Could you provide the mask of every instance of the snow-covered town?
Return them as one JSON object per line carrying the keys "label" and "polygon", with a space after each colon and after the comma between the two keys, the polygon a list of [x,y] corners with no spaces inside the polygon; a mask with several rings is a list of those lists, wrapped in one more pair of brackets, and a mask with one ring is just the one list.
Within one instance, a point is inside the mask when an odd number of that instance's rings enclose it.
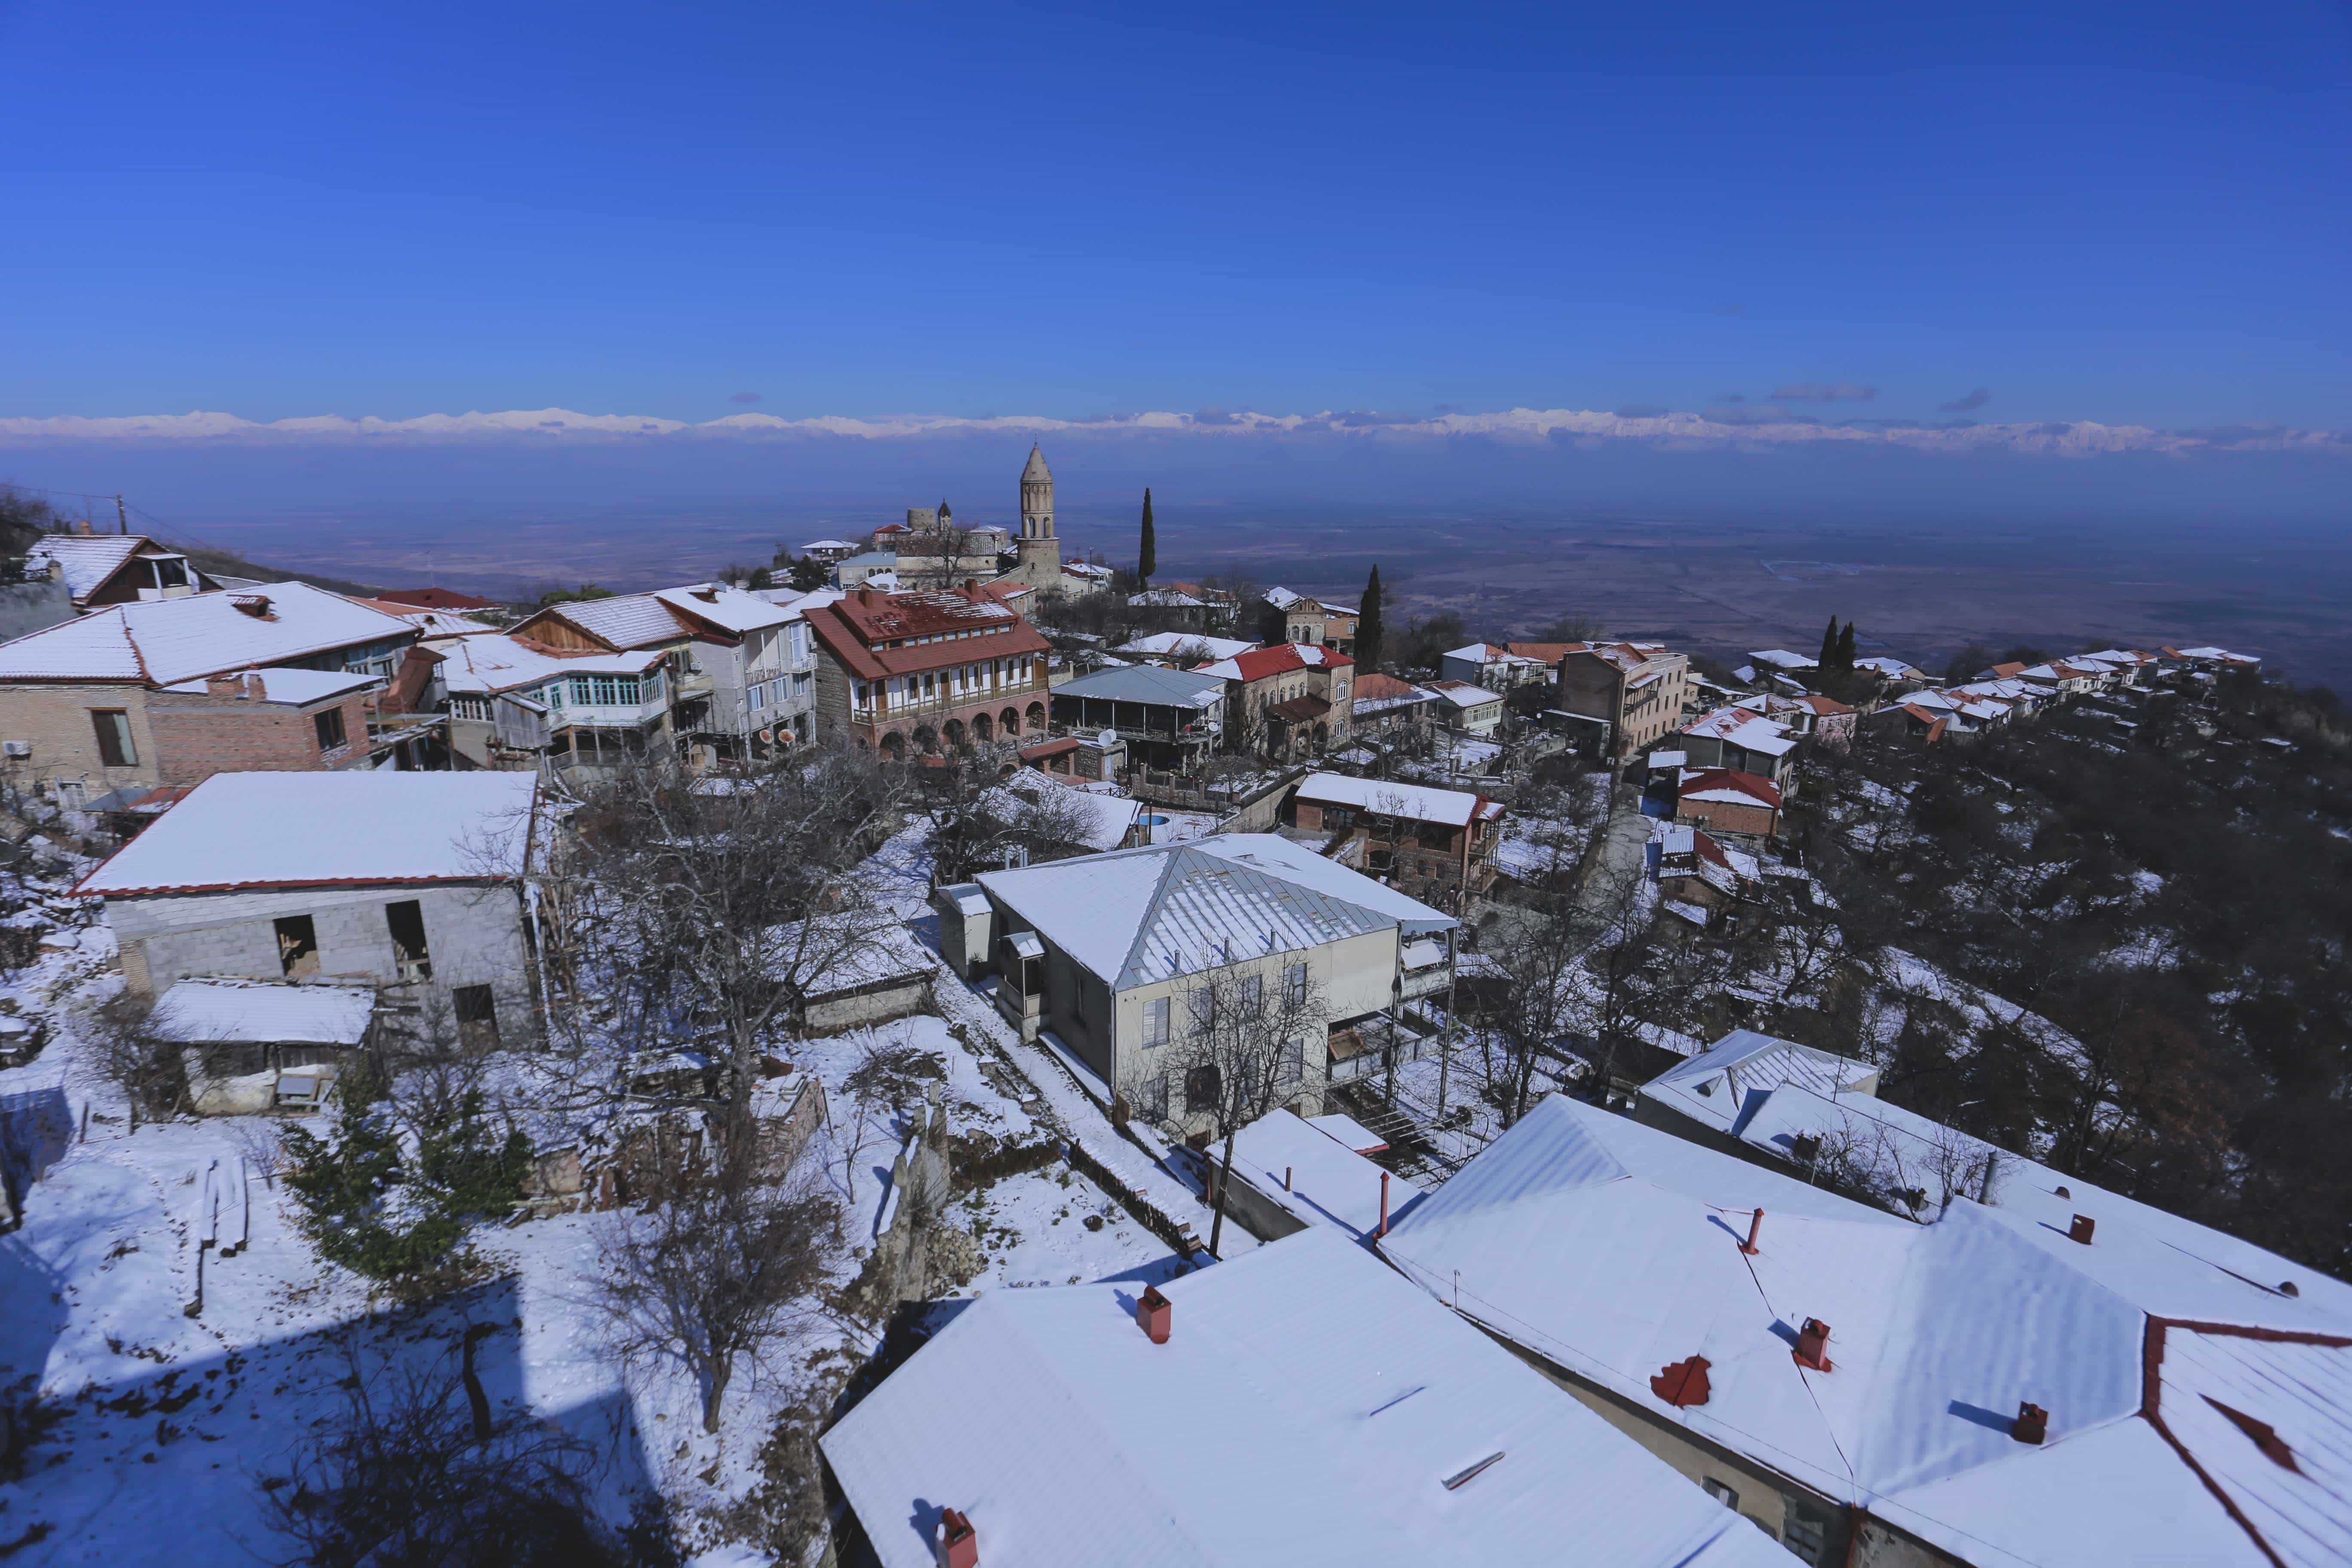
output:
{"label": "snow-covered town", "polygon": [[[1030,452],[1014,528],[961,526],[947,505],[713,580],[511,605],[443,588],[358,593],[229,574],[131,532],[40,534],[12,563],[0,671],[0,1559],[54,1563],[764,1563],[1017,1568],[1098,1563],[2035,1564],[2323,1564],[2352,1557],[2352,1288],[2326,1264],[2168,1207],[2147,1058],[1906,936],[1942,845],[1937,792],[2058,752],[2288,768],[2306,731],[2260,718],[2261,661],[2215,647],[2037,653],[1932,675],[1832,624],[1817,656],[1764,648],[1732,667],[1639,635],[1467,642],[1385,619],[1377,572],[1361,596],[1150,575],[1063,553],[1045,453]],[[2065,918],[2125,921],[2142,973],[2168,964],[2156,900],[2180,869],[2070,868]],[[1985,839],[2048,859],[2021,785],[2004,781]],[[1960,869],[1948,907],[2003,914],[2028,896]],[[1998,1120],[1975,1086],[2028,1076],[2040,1098]]]}

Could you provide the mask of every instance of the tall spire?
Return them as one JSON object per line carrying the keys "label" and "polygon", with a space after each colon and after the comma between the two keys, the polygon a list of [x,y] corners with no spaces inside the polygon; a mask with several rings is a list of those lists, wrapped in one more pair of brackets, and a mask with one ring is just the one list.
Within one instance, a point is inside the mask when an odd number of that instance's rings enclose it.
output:
{"label": "tall spire", "polygon": [[1040,446],[1033,441],[1033,449],[1022,475],[1023,482],[1040,481],[1052,482],[1052,474],[1043,457]]}

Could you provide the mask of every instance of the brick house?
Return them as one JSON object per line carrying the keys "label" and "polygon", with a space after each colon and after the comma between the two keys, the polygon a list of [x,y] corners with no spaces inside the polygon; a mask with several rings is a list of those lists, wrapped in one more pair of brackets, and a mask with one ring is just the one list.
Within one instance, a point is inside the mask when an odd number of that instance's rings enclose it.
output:
{"label": "brick house", "polygon": [[1225,733],[1234,746],[1281,760],[1318,753],[1344,743],[1353,729],[1353,657],[1326,645],[1286,643],[1251,650],[1202,667],[1199,673],[1218,677],[1229,683]]}
{"label": "brick house", "polygon": [[898,592],[860,588],[805,613],[819,651],[816,716],[819,739],[849,741],[897,760],[1048,731],[1048,644],[1044,637],[989,587],[968,581],[960,590]]}
{"label": "brick house", "polygon": [[1415,899],[1458,915],[1493,883],[1505,806],[1480,795],[1318,772],[1299,783],[1286,807],[1294,827],[1303,832],[1348,836],[1358,842],[1351,863]]}
{"label": "brick house", "polygon": [[1393,676],[1377,672],[1360,672],[1354,678],[1351,727],[1358,738],[1374,737],[1391,742],[1425,737],[1439,724],[1444,700],[1439,696]]}
{"label": "brick house", "polygon": [[1602,754],[1613,763],[1623,763],[1679,726],[1688,699],[1690,676],[1686,656],[1668,652],[1660,643],[1625,643],[1570,645],[1559,658],[1555,705],[1559,711],[1600,728],[1599,744]]}
{"label": "brick house", "polygon": [[10,773],[75,810],[120,790],[195,784],[221,771],[340,769],[397,763],[420,768],[436,761],[430,747],[412,737],[373,730],[378,693],[417,634],[414,626],[349,599],[303,584],[286,583],[250,592],[204,594],[112,605],[0,646],[0,735]]}
{"label": "brick house", "polygon": [[528,773],[226,773],[214,775],[81,880],[73,895],[101,900],[120,945],[125,984],[136,996],[157,997],[181,979],[205,976],[401,987],[412,1000],[446,1004],[457,1028],[514,1039],[534,1029],[538,936],[522,880],[537,834],[539,780]]}
{"label": "brick house", "polygon": [[1680,782],[1675,819],[1717,835],[1767,839],[1778,835],[1783,801],[1781,791],[1770,780],[1729,768],[1702,768],[1684,773]]}
{"label": "brick house", "polygon": [[1360,617],[1359,608],[1296,593],[1277,587],[1265,593],[1265,601],[1282,613],[1285,641],[1329,648],[1353,657]]}
{"label": "brick house", "polygon": [[1790,726],[1742,703],[1717,709],[1683,726],[1672,738],[1692,767],[1730,769],[1762,777],[1780,788],[1790,788],[1791,770],[1800,742]]}

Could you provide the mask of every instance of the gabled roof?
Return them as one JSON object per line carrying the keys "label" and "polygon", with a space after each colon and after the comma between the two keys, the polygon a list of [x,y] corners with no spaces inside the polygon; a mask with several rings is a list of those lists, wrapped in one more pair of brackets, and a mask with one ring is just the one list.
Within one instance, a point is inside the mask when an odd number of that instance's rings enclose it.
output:
{"label": "gabled roof", "polygon": [[[2352,1318],[2237,1278],[2129,1224],[2099,1225],[2090,1246],[2069,1240],[2064,1223],[1957,1200],[1935,1225],[1915,1226],[1774,1172],[1554,1095],[1394,1224],[1380,1250],[1463,1313],[1643,1412],[1877,1517],[1971,1564],[2079,1565],[2155,1562],[2227,1565],[2337,1563],[2352,1549]],[[1670,1405],[1651,1379],[1694,1354],[1708,1361],[1711,1389],[1704,1404]],[[1795,1363],[1790,1339],[1809,1317],[1830,1324],[1826,1373]],[[2011,1431],[2022,1402],[2047,1411],[2047,1441],[2023,1444]],[[2266,1454],[2253,1428],[2273,1430],[2298,1468]],[[1758,1208],[1757,1253],[1741,1251]]]}
{"label": "gabled roof", "polygon": [[616,651],[670,645],[687,640],[691,631],[656,595],[642,593],[560,603],[547,606],[511,629],[526,636],[541,621],[559,620]]}
{"label": "gabled roof", "polygon": [[455,773],[345,772],[218,773],[195,787],[178,805],[84,878],[74,894],[112,897],[240,889],[501,880],[520,875],[538,797],[536,774],[489,771]]}
{"label": "gabled roof", "polygon": [[69,597],[78,605],[86,604],[90,595],[104,586],[135,554],[177,554],[142,536],[116,534],[45,534],[26,553],[27,565],[38,569],[54,561],[60,569]]}
{"label": "gabled roof", "polygon": [[1876,1069],[1868,1064],[1750,1030],[1733,1030],[1643,1086],[1642,1095],[1716,1131],[1736,1134],[1745,1109],[1774,1090],[1792,1085],[1829,1095],[1867,1090],[1876,1081]]}
{"label": "gabled roof", "polygon": [[1741,771],[1723,768],[1707,768],[1685,772],[1679,784],[1680,799],[1766,805],[1777,811],[1782,805],[1782,792],[1769,780]]}
{"label": "gabled roof", "polygon": [[169,684],[228,670],[280,664],[353,647],[413,640],[415,629],[405,621],[322,589],[291,582],[268,584],[252,592],[195,594],[171,599],[110,606],[0,645],[0,682],[78,681]]}
{"label": "gabled roof", "polygon": [[[269,668],[247,672],[244,679],[259,689],[254,695],[257,700],[276,704],[303,706],[377,685],[380,678],[364,672],[328,671],[297,668]],[[208,691],[206,681],[201,679],[171,684],[163,690],[202,696]]]}
{"label": "gabled roof", "polygon": [[1209,637],[1201,634],[1171,631],[1150,634],[1132,640],[1112,650],[1118,653],[1165,657],[1195,651],[1211,660],[1233,658],[1259,646],[1248,640]]}
{"label": "gabled roof", "polygon": [[1077,963],[1116,990],[1203,972],[1268,953],[1296,951],[1390,927],[1410,935],[1451,929],[1457,921],[1399,892],[1274,835],[1222,835],[1173,846],[1158,846],[982,875],[979,883]]}
{"label": "gabled roof", "polygon": [[1453,791],[1382,780],[1372,780],[1329,773],[1313,773],[1297,785],[1297,798],[1459,828],[1475,820],[1501,816],[1504,807],[1474,792]]}
{"label": "gabled roof", "polygon": [[1784,649],[1768,649],[1749,652],[1748,657],[1753,663],[1788,670],[1811,669],[1818,667],[1818,660]]}
{"label": "gabled roof", "polygon": [[1462,710],[1503,702],[1503,695],[1475,684],[1454,680],[1441,679],[1425,683],[1423,689],[1433,693]]}
{"label": "gabled roof", "polygon": [[1352,667],[1353,658],[1321,645],[1285,643],[1272,647],[1254,648],[1202,667],[1202,672],[1226,679],[1248,682],[1303,668]]}
{"label": "gabled roof", "polygon": [[1171,1306],[1167,1342],[1155,1344],[1135,1323],[1133,1282],[988,1291],[971,1302],[819,1441],[884,1568],[936,1568],[934,1532],[943,1507],[967,1517],[986,1568],[1059,1568],[1117,1563],[1167,1568],[1403,1563],[1443,1568],[1545,1563],[1554,1568],[1779,1568],[1789,1561],[1780,1546],[1333,1229],[1317,1227],[1157,1287]]}
{"label": "gabled roof", "polygon": [[[1325,1129],[1322,1117],[1310,1121],[1284,1108],[1240,1128],[1234,1142],[1234,1173],[1273,1204],[1307,1225],[1336,1226],[1357,1240],[1370,1236],[1380,1225],[1384,1197],[1391,1215],[1423,1194],[1421,1188],[1402,1176],[1389,1176],[1384,1193],[1382,1169],[1341,1141],[1337,1129]],[[1364,1130],[1342,1117],[1337,1120],[1360,1136]]]}
{"label": "gabled roof", "polygon": [[[1051,645],[1003,599],[1006,591],[983,584],[961,589],[891,592],[861,587],[843,594],[834,602],[806,609],[806,618],[823,647],[858,679],[869,680],[981,659],[1045,651]],[[881,646],[894,641],[909,645],[895,647]]]}
{"label": "gabled roof", "polygon": [[1717,710],[1682,725],[1679,733],[1719,739],[1750,752],[1777,757],[1795,749],[1798,743],[1784,725],[1759,715],[1749,707],[1736,704]]}

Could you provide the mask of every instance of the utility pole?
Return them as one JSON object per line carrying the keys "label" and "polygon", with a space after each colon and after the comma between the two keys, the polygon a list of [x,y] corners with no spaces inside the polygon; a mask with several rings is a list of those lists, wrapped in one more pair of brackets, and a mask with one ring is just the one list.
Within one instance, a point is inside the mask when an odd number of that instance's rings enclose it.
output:
{"label": "utility pole", "polygon": [[114,498],[118,507],[119,533],[128,535],[127,513],[121,495],[118,492]]}

